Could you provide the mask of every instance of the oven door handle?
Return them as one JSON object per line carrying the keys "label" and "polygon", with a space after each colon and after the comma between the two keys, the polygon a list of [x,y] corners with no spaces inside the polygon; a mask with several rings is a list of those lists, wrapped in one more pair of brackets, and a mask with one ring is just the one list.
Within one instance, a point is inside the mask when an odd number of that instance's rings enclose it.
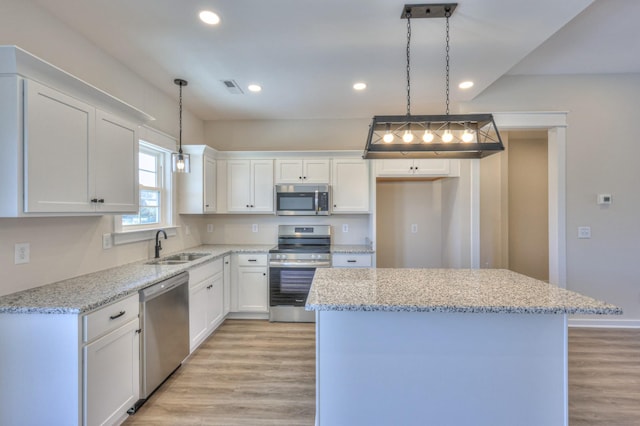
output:
{"label": "oven door handle", "polygon": [[302,262],[288,262],[276,261],[272,261],[268,263],[270,267],[275,267],[298,268],[303,268],[316,267],[314,268],[323,267],[331,267],[331,261],[321,262],[316,261]]}

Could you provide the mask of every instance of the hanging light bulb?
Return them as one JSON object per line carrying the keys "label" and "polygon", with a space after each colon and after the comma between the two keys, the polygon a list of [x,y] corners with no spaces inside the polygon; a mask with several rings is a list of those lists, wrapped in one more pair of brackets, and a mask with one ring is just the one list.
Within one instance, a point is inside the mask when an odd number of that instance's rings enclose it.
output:
{"label": "hanging light bulb", "polygon": [[413,141],[414,137],[414,136],[411,131],[412,130],[406,130],[404,134],[403,135],[403,141],[406,143],[410,143]]}
{"label": "hanging light bulb", "polygon": [[473,132],[472,132],[467,129],[465,129],[463,134],[462,137],[462,141],[466,143],[472,142],[474,140],[474,136]]}
{"label": "hanging light bulb", "polygon": [[187,80],[179,79],[174,79],[174,83],[179,86],[179,149],[177,153],[172,153],[172,168],[173,172],[182,173],[190,173],[190,154],[184,154],[182,150],[182,88],[188,84]]}
{"label": "hanging light bulb", "polygon": [[394,138],[394,136],[390,129],[390,125],[391,124],[387,123],[386,128],[386,132],[383,137],[383,140],[385,143],[389,143],[393,142]]}
{"label": "hanging light bulb", "polygon": [[430,130],[426,130],[424,133],[423,137],[423,141],[427,143],[429,143],[433,141],[434,139],[434,135]]}
{"label": "hanging light bulb", "polygon": [[442,135],[442,140],[444,143],[448,143],[452,141],[453,139],[453,135],[449,129],[447,129],[446,131],[445,129],[443,136]]}

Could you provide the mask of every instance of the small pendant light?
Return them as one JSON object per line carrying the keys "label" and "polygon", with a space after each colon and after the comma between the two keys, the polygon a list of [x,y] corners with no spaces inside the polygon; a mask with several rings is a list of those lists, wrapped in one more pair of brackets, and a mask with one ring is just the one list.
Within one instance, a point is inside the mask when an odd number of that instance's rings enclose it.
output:
{"label": "small pendant light", "polygon": [[182,88],[188,84],[187,80],[179,79],[174,79],[174,83],[179,86],[179,149],[177,153],[172,153],[172,168],[173,172],[182,173],[190,173],[190,154],[184,154],[182,150]]}

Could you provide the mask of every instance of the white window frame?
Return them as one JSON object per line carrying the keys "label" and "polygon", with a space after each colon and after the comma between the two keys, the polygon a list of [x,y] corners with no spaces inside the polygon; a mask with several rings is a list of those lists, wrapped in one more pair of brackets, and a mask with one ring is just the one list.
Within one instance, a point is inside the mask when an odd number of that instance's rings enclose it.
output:
{"label": "white window frame", "polygon": [[[175,186],[171,166],[171,150],[153,143],[146,140],[139,139],[139,151],[150,153],[162,153],[159,166],[159,170],[161,183],[160,204],[160,223],[137,225],[122,225],[122,215],[114,215],[114,230],[113,239],[115,245],[147,240],[154,239],[157,230],[162,229],[170,236],[175,236],[177,233],[177,227],[175,223],[176,214],[175,201]],[[147,187],[140,186],[140,189],[149,189]]]}

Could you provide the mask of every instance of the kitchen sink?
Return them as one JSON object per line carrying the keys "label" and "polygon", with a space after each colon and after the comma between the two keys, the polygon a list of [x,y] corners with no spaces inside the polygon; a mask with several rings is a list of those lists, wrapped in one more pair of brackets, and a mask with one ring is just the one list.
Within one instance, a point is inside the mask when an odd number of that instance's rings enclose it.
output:
{"label": "kitchen sink", "polygon": [[208,255],[205,253],[178,253],[180,254],[171,255],[164,258],[153,260],[146,263],[152,265],[177,265],[187,263]]}

